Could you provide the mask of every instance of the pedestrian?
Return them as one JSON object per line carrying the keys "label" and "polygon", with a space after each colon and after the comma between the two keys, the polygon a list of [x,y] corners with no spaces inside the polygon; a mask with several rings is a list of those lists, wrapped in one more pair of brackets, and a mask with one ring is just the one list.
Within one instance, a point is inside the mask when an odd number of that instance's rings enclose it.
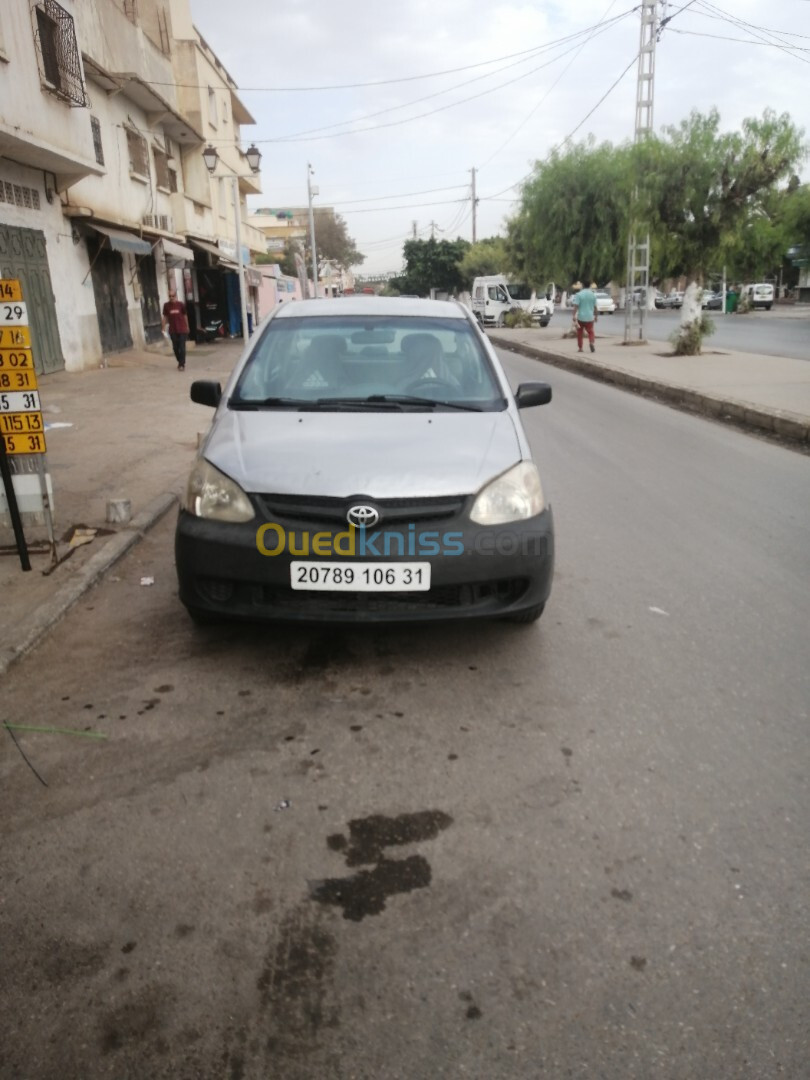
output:
{"label": "pedestrian", "polygon": [[172,283],[169,287],[169,300],[163,305],[162,320],[162,329],[165,334],[168,330],[179,371],[185,371],[186,343],[189,332],[189,326],[185,304],[176,298],[176,286]]}
{"label": "pedestrian", "polygon": [[584,332],[587,332],[591,353],[595,352],[595,337],[594,326],[596,319],[596,298],[592,287],[588,288],[584,287],[578,280],[572,287],[573,293],[572,302],[574,306],[573,319],[577,335],[578,353],[583,351]]}

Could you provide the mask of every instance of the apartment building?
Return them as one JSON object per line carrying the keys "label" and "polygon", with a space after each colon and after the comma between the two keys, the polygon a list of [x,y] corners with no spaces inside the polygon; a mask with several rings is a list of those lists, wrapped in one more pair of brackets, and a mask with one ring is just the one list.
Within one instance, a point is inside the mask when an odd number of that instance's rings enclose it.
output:
{"label": "apartment building", "polygon": [[[35,360],[41,373],[96,367],[108,354],[160,340],[160,312],[172,279],[188,303],[194,333],[215,310],[233,333],[241,333],[235,238],[238,207],[244,262],[267,246],[263,236],[247,224],[246,193],[260,190],[257,178],[246,168],[240,128],[253,120],[238,98],[235,84],[193,26],[189,0],[5,0],[0,8],[0,276],[21,278],[28,307]],[[201,151],[210,143],[217,145],[221,178],[209,175]]]}

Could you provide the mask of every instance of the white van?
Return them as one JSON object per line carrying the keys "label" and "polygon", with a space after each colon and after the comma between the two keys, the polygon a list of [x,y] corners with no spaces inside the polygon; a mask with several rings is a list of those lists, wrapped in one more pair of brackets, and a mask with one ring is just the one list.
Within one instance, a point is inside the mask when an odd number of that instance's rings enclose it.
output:
{"label": "white van", "polygon": [[547,326],[554,311],[555,284],[549,282],[545,294],[539,294],[526,283],[510,282],[505,275],[490,275],[474,278],[472,290],[472,311],[482,325],[504,327],[506,315],[515,308],[522,308],[532,314],[532,319],[542,327]]}
{"label": "white van", "polygon": [[774,285],[767,283],[757,283],[746,287],[745,294],[752,308],[763,308],[770,311],[774,300]]}

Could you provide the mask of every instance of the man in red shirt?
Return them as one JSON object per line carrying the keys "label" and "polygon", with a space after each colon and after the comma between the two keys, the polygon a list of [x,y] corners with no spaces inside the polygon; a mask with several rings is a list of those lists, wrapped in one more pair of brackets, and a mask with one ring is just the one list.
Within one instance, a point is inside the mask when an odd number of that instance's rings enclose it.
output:
{"label": "man in red shirt", "polygon": [[177,299],[175,285],[169,285],[169,300],[163,305],[162,320],[162,329],[165,334],[167,326],[172,343],[173,349],[178,365],[178,370],[185,370],[186,341],[189,333],[189,327],[185,304]]}

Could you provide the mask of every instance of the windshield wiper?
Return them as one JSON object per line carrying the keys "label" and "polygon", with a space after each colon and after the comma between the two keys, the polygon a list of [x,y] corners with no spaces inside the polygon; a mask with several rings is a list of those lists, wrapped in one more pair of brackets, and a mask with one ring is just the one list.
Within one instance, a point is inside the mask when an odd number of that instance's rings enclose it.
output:
{"label": "windshield wiper", "polygon": [[242,410],[257,410],[270,407],[291,408],[311,407],[317,403],[308,400],[282,397],[272,397],[256,400],[235,398],[231,397],[228,402],[228,408]]}
{"label": "windshield wiper", "polygon": [[444,407],[466,411],[482,411],[481,407],[467,403],[456,402],[409,395],[385,394],[369,395],[365,400],[371,403],[387,403],[403,405],[416,405],[428,408],[439,408]]}

